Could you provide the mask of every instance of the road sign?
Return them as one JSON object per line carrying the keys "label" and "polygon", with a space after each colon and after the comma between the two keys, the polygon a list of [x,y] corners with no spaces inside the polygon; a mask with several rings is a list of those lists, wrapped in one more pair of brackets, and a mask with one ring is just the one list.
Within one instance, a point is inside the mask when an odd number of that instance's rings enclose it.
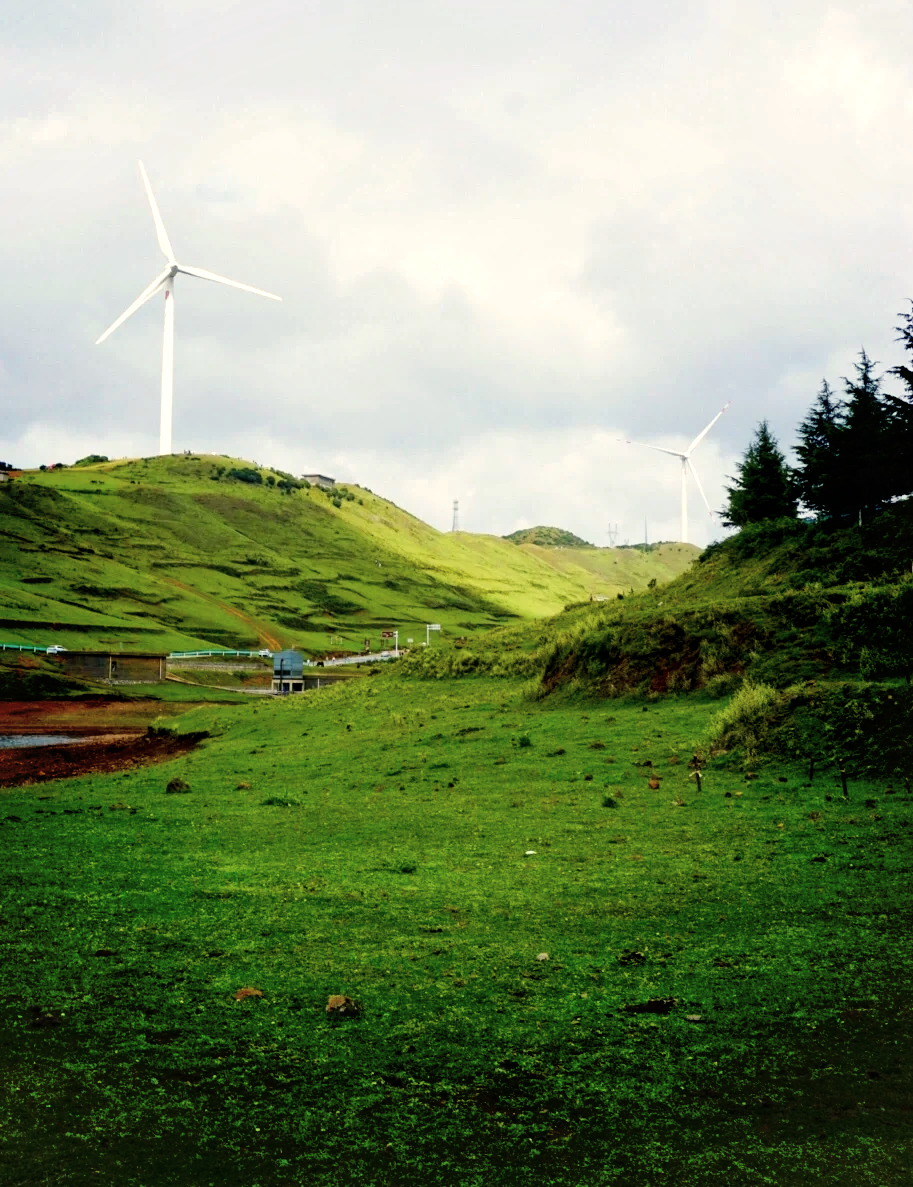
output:
{"label": "road sign", "polygon": [[394,631],[381,631],[381,639],[389,639],[394,637]]}
{"label": "road sign", "polygon": [[427,624],[427,629],[432,630],[441,631],[441,624]]}

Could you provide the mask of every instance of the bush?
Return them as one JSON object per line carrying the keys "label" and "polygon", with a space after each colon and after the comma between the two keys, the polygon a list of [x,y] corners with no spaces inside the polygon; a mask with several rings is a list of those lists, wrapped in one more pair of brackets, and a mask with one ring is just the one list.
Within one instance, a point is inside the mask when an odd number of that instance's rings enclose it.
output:
{"label": "bush", "polygon": [[728,696],[737,690],[742,683],[742,677],[733,673],[724,673],[712,677],[707,683],[705,689],[708,695],[718,699]]}
{"label": "bush", "polygon": [[909,684],[913,670],[913,630],[910,625],[913,618],[913,583],[906,578],[897,585],[879,588],[867,587],[852,596],[844,603],[830,608],[826,613],[827,626],[836,651],[843,662],[858,662],[861,675],[866,679],[893,674],[903,675]]}
{"label": "bush", "polygon": [[820,759],[832,763],[845,763],[852,775],[873,778],[899,778],[910,782],[909,743],[913,713],[913,687],[870,684],[860,688],[846,684],[834,689],[822,689],[816,686],[794,691],[787,706],[789,713],[769,740],[770,748],[795,760]]}
{"label": "bush", "polygon": [[770,685],[746,679],[742,686],[733,696],[729,704],[712,718],[709,727],[709,743],[712,748],[723,749],[741,749],[747,757],[754,756],[777,723],[777,709],[782,703],[782,694]]}
{"label": "bush", "polygon": [[253,484],[263,484],[263,477],[259,470],[248,467],[241,468],[235,468],[228,471],[228,477],[243,482]]}

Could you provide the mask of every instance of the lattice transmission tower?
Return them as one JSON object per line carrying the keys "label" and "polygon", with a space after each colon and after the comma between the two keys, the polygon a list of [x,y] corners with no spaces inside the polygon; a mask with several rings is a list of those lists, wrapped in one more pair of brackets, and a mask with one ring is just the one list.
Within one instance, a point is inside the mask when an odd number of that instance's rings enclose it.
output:
{"label": "lattice transmission tower", "polygon": [[457,532],[460,530],[459,525],[459,504],[457,499],[454,499],[453,504],[452,532]]}

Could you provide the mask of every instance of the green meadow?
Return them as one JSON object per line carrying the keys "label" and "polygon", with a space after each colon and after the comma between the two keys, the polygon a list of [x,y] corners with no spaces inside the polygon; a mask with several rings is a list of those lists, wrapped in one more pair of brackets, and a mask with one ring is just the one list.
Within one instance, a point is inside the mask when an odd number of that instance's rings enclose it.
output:
{"label": "green meadow", "polygon": [[[288,1187],[533,1184],[567,1187],[751,1184],[900,1187],[911,1182],[910,790],[853,775],[845,799],[838,770],[720,753],[693,769],[727,700],[698,693],[607,699],[564,689],[542,700],[526,699],[517,680],[487,676],[425,679],[389,672],[284,701],[198,706],[166,727],[209,735],[184,758],[145,769],[0,791],[0,1058],[3,1183]],[[355,1001],[351,1017],[326,1014],[332,994]]]}

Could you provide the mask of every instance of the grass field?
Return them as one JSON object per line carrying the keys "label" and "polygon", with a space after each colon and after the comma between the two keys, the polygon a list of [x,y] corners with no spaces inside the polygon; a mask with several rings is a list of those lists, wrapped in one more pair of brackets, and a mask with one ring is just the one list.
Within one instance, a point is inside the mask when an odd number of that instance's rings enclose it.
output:
{"label": "grass field", "polygon": [[[709,763],[699,792],[688,763],[721,703],[697,694],[650,701],[522,700],[515,681],[487,679],[407,680],[390,673],[283,702],[198,707],[177,728],[211,733],[198,751],[160,767],[0,792],[0,977],[1,1157],[4,1184],[235,1185],[239,1187],[540,1184],[566,1187],[752,1184],[900,1187],[911,1182],[910,796],[853,780],[845,802],[836,775],[770,764],[746,771],[732,754]],[[329,1019],[324,1008],[335,993],[361,1003],[358,1017]],[[165,793],[173,777],[190,784],[187,794]]]}
{"label": "grass field", "polygon": [[[28,474],[0,488],[0,640],[79,648],[123,645],[130,650],[189,650],[204,647],[299,647],[311,653],[362,649],[366,638],[377,648],[382,630],[400,629],[400,643],[424,641],[426,623],[441,623],[443,636],[431,636],[436,646],[517,619],[556,613],[566,604],[616,594],[682,573],[698,553],[689,545],[666,545],[645,555],[632,549],[553,549],[516,544],[495,536],[440,532],[363,488],[353,486],[328,493],[302,487],[283,495],[280,473],[235,460],[203,455],[142,459]],[[259,475],[261,483],[231,479],[230,470]]]}

